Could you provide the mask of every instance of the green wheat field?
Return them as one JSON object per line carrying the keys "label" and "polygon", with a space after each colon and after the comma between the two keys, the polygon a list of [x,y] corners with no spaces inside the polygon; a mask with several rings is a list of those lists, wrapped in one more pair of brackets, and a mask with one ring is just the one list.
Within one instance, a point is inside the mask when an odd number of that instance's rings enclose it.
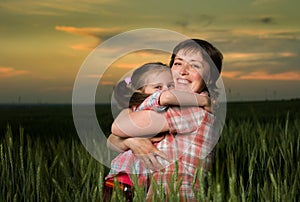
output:
{"label": "green wheat field", "polygon": [[[82,145],[77,135],[72,118],[72,105],[0,105],[0,180],[1,186],[0,201],[102,201],[103,179],[109,169],[91,157]],[[195,190],[198,201],[300,201],[300,99],[285,101],[244,102],[234,103],[228,103],[226,121],[223,132],[215,151],[213,167],[207,178],[209,186],[207,190]],[[109,105],[97,105],[96,110],[99,123],[104,132],[108,135],[110,131],[110,126],[113,120]],[[142,190],[136,189],[134,201],[144,201],[144,194]],[[113,196],[113,201],[124,201],[118,190]],[[169,201],[178,201],[176,189],[174,189]],[[154,197],[154,201],[164,201],[163,195]],[[159,184],[156,189],[160,189]]]}

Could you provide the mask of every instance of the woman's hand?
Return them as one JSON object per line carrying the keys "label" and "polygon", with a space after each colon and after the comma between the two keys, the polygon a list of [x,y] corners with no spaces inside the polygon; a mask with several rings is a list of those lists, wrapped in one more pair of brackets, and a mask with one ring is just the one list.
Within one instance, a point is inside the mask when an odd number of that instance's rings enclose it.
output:
{"label": "woman's hand", "polygon": [[170,162],[167,155],[163,152],[157,149],[153,144],[154,142],[158,142],[162,140],[165,136],[161,136],[159,137],[154,137],[149,139],[147,138],[127,138],[124,142],[125,145],[132,150],[133,153],[143,162],[146,167],[154,171],[157,170],[162,169],[163,167],[159,162],[155,156],[159,156],[164,159]]}

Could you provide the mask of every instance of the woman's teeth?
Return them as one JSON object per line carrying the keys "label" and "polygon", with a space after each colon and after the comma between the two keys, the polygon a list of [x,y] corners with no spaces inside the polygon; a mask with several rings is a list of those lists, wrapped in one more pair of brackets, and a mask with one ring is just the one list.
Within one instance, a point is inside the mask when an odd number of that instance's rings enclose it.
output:
{"label": "woman's teeth", "polygon": [[186,84],[190,83],[188,80],[184,79],[177,79],[177,82],[181,84]]}

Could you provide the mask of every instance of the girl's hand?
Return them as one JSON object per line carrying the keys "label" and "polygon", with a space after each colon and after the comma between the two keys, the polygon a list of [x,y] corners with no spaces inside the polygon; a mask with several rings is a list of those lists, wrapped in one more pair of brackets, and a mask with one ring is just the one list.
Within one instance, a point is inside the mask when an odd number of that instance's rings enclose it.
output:
{"label": "girl's hand", "polygon": [[146,167],[154,171],[158,170],[163,168],[163,167],[159,162],[155,156],[159,156],[164,159],[170,162],[171,162],[168,158],[168,156],[163,152],[157,149],[153,144],[153,142],[157,142],[163,140],[164,136],[161,137],[154,137],[150,139],[146,138],[127,138],[124,143],[127,147],[131,149],[134,154],[143,162]]}

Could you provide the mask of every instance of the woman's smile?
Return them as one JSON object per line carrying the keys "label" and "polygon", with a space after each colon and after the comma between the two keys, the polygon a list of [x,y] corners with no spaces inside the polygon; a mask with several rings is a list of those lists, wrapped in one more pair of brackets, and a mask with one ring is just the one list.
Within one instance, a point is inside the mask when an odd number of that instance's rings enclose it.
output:
{"label": "woman's smile", "polygon": [[177,80],[177,84],[187,84],[192,83],[186,79],[178,78]]}

